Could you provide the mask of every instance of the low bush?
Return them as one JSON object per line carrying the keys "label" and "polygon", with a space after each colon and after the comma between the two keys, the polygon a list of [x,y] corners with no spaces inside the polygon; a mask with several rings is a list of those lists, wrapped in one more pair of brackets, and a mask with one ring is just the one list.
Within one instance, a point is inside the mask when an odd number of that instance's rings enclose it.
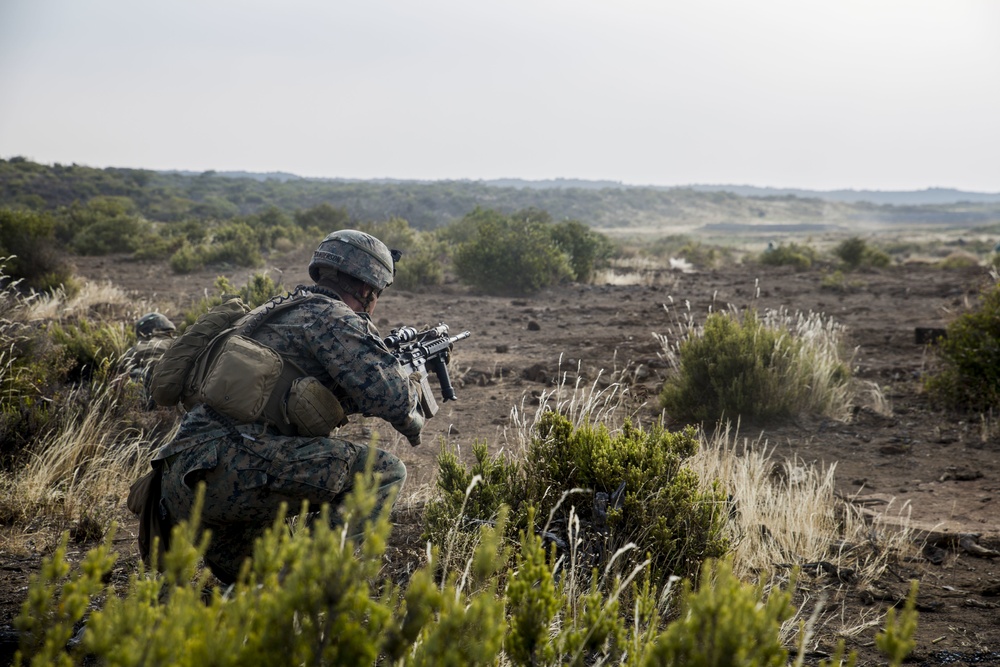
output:
{"label": "low bush", "polygon": [[863,267],[885,267],[891,264],[891,258],[887,253],[878,248],[871,246],[863,239],[859,237],[851,237],[838,244],[833,251],[834,255],[838,257],[848,269],[857,269]]}
{"label": "low bush", "polygon": [[47,213],[0,209],[0,261],[3,265],[0,287],[16,284],[18,289],[27,290],[49,291],[64,286],[68,288],[73,285],[71,268],[66,260],[65,251],[60,248],[56,235],[56,220]]}
{"label": "low bush", "polygon": [[942,367],[925,379],[925,386],[931,396],[942,406],[954,409],[976,411],[995,409],[1000,403],[1000,283],[995,283],[984,290],[979,303],[974,309],[960,315],[947,326],[947,335],[934,346]]}
{"label": "low bush", "polygon": [[792,266],[798,269],[803,270],[810,268],[818,256],[815,250],[809,246],[790,243],[788,245],[780,244],[774,248],[770,246],[758,256],[757,261],[761,264],[772,266]]}
{"label": "low bush", "polygon": [[478,223],[474,237],[458,247],[454,255],[454,269],[461,280],[490,294],[523,295],[535,293],[573,275],[570,259],[553,241],[548,226],[530,219],[519,219],[516,214],[508,218],[487,219]]}
{"label": "low bush", "polygon": [[667,628],[653,649],[645,657],[643,666],[750,665],[762,667],[782,667],[788,664],[788,651],[779,640],[780,626],[794,614],[790,591],[774,590],[766,599],[761,588],[747,585],[734,576],[727,562],[707,562],[704,566],[697,593],[688,581],[684,582],[681,598],[681,612],[679,618]]}
{"label": "low bush", "polygon": [[124,354],[135,341],[134,331],[122,322],[95,322],[85,318],[78,318],[74,321],[62,323],[56,322],[51,324],[48,332],[52,341],[64,349],[70,363],[66,378],[70,382],[97,377],[107,377]]}
{"label": "low bush", "polygon": [[[725,554],[727,544],[723,536],[725,494],[720,490],[702,491],[698,477],[683,464],[698,448],[693,429],[675,433],[656,426],[647,432],[630,423],[614,434],[603,426],[574,428],[567,418],[550,411],[540,419],[524,463],[488,454],[484,444],[474,448],[475,464],[468,470],[453,453],[444,452],[439,459],[439,497],[427,507],[427,537],[444,548],[456,538],[452,527],[464,521],[491,521],[503,506],[510,507],[510,529],[566,531],[578,520],[584,525],[577,536],[583,540],[580,557],[590,567],[605,567],[618,550],[632,542],[636,547],[620,558],[619,565],[627,571],[648,556],[653,575],[658,581],[672,575],[693,576],[704,560]],[[550,525],[529,521],[532,510]]]}
{"label": "low bush", "polygon": [[936,267],[947,270],[956,270],[980,267],[980,260],[976,255],[966,251],[953,251],[940,261],[936,263]]}
{"label": "low bush", "polygon": [[596,270],[606,265],[615,248],[607,237],[594,231],[579,221],[568,220],[554,225],[549,229],[552,239],[558,248],[568,256],[573,280],[582,283],[587,283],[592,280]]}
{"label": "low bush", "polygon": [[263,262],[261,251],[262,244],[255,230],[248,224],[244,222],[231,222],[223,225],[216,230],[212,236],[211,242],[204,247],[204,264],[228,263],[236,266],[251,267],[260,266]]}
{"label": "low bush", "polygon": [[185,239],[180,246],[174,252],[170,257],[169,262],[172,270],[176,273],[184,274],[194,272],[202,269],[205,265],[205,260],[203,254],[200,250],[201,246],[194,246]]}
{"label": "low bush", "polygon": [[840,358],[840,329],[830,321],[814,314],[791,317],[780,311],[767,311],[762,318],[752,309],[741,317],[729,312],[710,313],[701,330],[693,329],[678,344],[661,337],[661,342],[676,371],[665,382],[660,395],[660,404],[673,418],[696,422],[729,418],[762,423],[787,418],[803,412],[840,416],[848,410],[850,369]]}

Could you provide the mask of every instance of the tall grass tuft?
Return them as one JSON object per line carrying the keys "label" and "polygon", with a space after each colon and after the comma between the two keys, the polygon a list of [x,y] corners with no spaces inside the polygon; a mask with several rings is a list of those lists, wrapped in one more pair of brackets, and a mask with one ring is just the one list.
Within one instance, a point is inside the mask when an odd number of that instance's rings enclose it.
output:
{"label": "tall grass tuft", "polygon": [[131,483],[145,472],[151,453],[168,434],[152,435],[146,432],[128,416],[138,411],[139,401],[124,375],[109,381],[100,380],[71,390],[66,398],[56,426],[41,437],[25,455],[23,465],[3,474],[5,488],[0,503],[6,506],[7,513],[22,520],[32,517],[46,517],[57,522],[104,515],[120,505]]}
{"label": "tall grass tuft", "polygon": [[817,313],[791,313],[783,309],[759,312],[751,309],[740,315],[731,310],[709,313],[703,325],[697,327],[689,313],[672,334],[655,334],[674,373],[665,381],[660,397],[661,404],[673,418],[695,422],[735,419],[752,422],[768,422],[807,413],[847,420],[851,413],[852,391],[850,360],[843,352],[844,328],[832,319]]}

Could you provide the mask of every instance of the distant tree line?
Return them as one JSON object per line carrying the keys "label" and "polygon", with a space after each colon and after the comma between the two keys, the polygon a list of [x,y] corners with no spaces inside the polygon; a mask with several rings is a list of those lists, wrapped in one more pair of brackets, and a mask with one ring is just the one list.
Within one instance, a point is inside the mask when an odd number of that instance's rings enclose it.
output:
{"label": "distant tree line", "polygon": [[0,207],[50,211],[87,202],[96,197],[127,198],[138,214],[151,221],[176,222],[192,218],[225,220],[275,209],[288,215],[324,204],[347,211],[353,220],[406,219],[415,229],[428,230],[448,225],[478,207],[508,214],[527,209],[545,210],[556,220],[577,219],[597,228],[654,227],[666,230],[673,224],[737,222],[812,222],[823,221],[940,222],[944,224],[977,224],[1000,219],[1000,203],[902,207],[840,203],[790,196],[747,197],[725,192],[709,192],[683,188],[627,187],[611,184],[604,187],[568,187],[560,181],[551,187],[499,186],[480,181],[368,181],[292,178],[283,174],[236,177],[209,171],[198,174],[118,168],[100,169],[77,165],[44,165],[19,157],[0,159]]}

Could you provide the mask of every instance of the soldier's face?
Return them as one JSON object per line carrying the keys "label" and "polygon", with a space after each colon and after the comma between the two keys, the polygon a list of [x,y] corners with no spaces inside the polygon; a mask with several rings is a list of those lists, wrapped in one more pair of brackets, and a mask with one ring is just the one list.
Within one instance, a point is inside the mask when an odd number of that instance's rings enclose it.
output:
{"label": "soldier's face", "polygon": [[372,315],[376,306],[379,296],[378,292],[372,291],[368,304],[364,311],[371,315]]}

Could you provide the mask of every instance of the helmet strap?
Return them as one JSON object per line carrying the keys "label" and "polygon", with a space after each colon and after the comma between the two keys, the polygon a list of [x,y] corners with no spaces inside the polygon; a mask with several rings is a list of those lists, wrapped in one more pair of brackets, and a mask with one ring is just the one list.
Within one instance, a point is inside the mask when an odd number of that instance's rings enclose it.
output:
{"label": "helmet strap", "polygon": [[[380,295],[381,291],[371,287],[367,295],[363,295],[360,289],[342,279],[342,274],[338,273],[335,277],[328,274],[323,274],[318,284],[331,289],[340,295],[349,295],[362,305],[365,312],[369,312],[371,306]],[[361,285],[365,284],[356,280],[349,281]]]}

